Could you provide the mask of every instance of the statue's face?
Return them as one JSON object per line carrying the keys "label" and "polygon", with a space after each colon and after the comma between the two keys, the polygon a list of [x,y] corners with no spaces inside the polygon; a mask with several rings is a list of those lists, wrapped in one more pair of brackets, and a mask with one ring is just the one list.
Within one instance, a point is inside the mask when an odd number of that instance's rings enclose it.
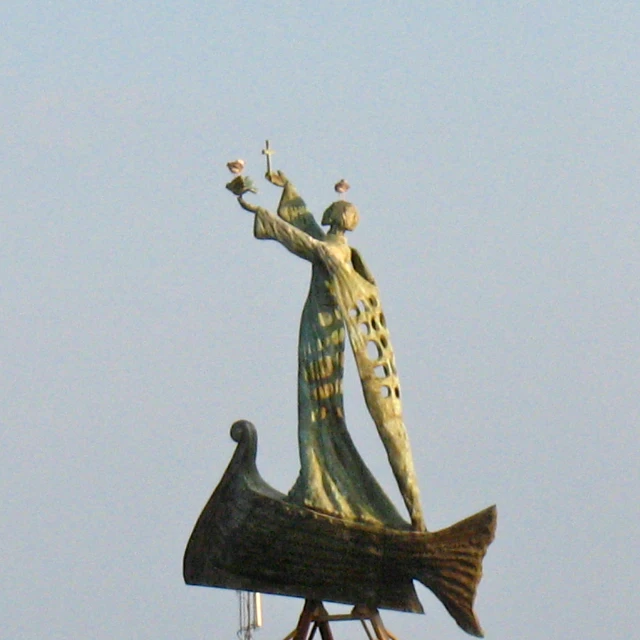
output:
{"label": "statue's face", "polygon": [[357,227],[359,220],[359,215],[358,211],[355,206],[351,205],[344,212],[342,216],[342,226],[344,230],[353,231]]}

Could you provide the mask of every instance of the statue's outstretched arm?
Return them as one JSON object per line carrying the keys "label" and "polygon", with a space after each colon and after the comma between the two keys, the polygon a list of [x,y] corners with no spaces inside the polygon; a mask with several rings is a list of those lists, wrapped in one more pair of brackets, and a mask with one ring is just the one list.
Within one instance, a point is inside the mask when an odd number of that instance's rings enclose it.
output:
{"label": "statue's outstretched arm", "polygon": [[247,211],[251,212],[252,213],[257,214],[258,212],[261,208],[246,201],[242,196],[238,196],[238,201],[241,207]]}
{"label": "statue's outstretched arm", "polygon": [[305,202],[295,187],[282,171],[268,171],[265,175],[266,179],[276,186],[283,188],[283,192],[280,201],[277,212],[279,217],[316,239],[322,241],[325,237],[325,233],[316,221],[312,213],[309,211]]}
{"label": "statue's outstretched arm", "polygon": [[255,215],[254,236],[259,239],[272,239],[276,240],[295,255],[310,261],[317,259],[322,243],[313,238],[293,225],[275,216],[265,209],[248,202],[240,195],[238,201],[241,207]]}

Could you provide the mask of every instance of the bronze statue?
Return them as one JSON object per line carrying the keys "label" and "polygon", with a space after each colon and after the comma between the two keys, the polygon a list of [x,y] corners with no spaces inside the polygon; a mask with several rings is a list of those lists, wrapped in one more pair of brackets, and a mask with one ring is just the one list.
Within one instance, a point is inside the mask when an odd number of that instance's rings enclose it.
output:
{"label": "bronze statue", "polygon": [[399,515],[362,460],[354,446],[345,424],[342,394],[345,331],[346,327],[357,365],[367,406],[378,430],[415,530],[425,530],[412,457],[401,409],[400,390],[392,347],[375,280],[357,250],[348,246],[344,232],[355,230],[359,218],[356,206],[342,200],[335,202],[323,213],[322,224],[330,228],[326,234],[318,225],[295,188],[282,172],[267,173],[267,180],[283,189],[276,218],[265,209],[249,204],[241,195],[237,198],[243,208],[255,214],[254,236],[261,239],[275,239],[296,255],[311,262],[312,272],[310,289],[302,314],[298,355],[298,421],[301,468],[299,478],[290,493],[291,499],[319,511],[348,519],[374,522],[391,526],[402,526]]}
{"label": "bronze statue", "polygon": [[[354,204],[338,199],[323,213],[321,229],[287,176],[271,168],[271,150],[267,143],[267,181],[283,189],[276,215],[245,200],[245,193],[257,192],[250,178],[241,175],[245,162],[236,160],[227,166],[238,176],[227,185],[244,209],[254,214],[254,236],[260,239],[275,239],[295,255],[311,262],[311,284],[301,317],[298,354],[298,426],[300,473],[288,495],[279,493],[262,480],[255,466],[257,438],[254,426],[242,420],[232,426],[232,437],[239,443],[236,453],[194,530],[185,555],[185,580],[190,584],[238,588],[305,597],[308,601],[333,600],[376,609],[380,607],[411,611],[423,611],[411,582],[416,578],[434,591],[461,627],[473,635],[482,635],[472,607],[485,550],[493,538],[497,514],[493,506],[447,529],[432,533],[426,531],[412,456],[402,414],[399,383],[390,337],[375,280],[357,250],[348,246],[345,233],[354,229],[360,216]],[[410,524],[401,517],[356,450],[345,423],[342,389],[345,341],[347,334],[354,353],[365,401],[383,444],[410,517]],[[342,179],[334,188],[342,195],[350,186]]]}

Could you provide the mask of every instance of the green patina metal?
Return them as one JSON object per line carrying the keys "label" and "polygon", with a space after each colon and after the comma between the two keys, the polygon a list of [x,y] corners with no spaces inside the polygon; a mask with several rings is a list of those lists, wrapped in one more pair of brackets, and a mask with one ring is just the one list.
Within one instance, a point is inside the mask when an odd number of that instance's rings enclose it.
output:
{"label": "green patina metal", "polygon": [[[472,607],[482,572],[482,561],[496,531],[496,507],[490,507],[441,531],[429,532],[425,528],[410,447],[402,416],[401,397],[393,350],[376,282],[358,252],[347,244],[345,233],[357,227],[359,213],[354,205],[341,199],[327,207],[321,221],[327,232],[318,224],[288,177],[271,167],[272,150],[266,145],[267,180],[283,189],[276,215],[243,199],[257,190],[250,178],[241,175],[245,162],[239,159],[226,164],[235,177],[227,186],[243,208],[254,214],[254,236],[260,239],[273,239],[311,264],[311,281],[300,324],[298,363],[298,424],[300,473],[288,496],[275,489],[262,478],[256,466],[257,432],[251,422],[239,421],[232,425],[231,436],[237,445],[231,461],[197,521],[185,550],[182,573],[187,584],[264,592],[305,598],[307,602],[294,640],[302,640],[319,601],[343,602],[376,616],[378,607],[418,613],[424,611],[414,588],[414,579],[431,589],[464,631],[482,637],[482,630]],[[344,353],[347,336],[354,354],[365,402],[382,441],[412,523],[401,516],[365,464],[350,437],[345,420],[343,401]],[[349,189],[348,183],[342,179],[334,188],[340,195]],[[391,637],[379,623],[375,637]],[[319,627],[322,638],[331,636],[328,627]]]}
{"label": "green patina metal", "polygon": [[298,357],[298,429],[301,470],[298,479],[289,494],[290,500],[318,511],[345,519],[372,523],[398,528],[408,527],[361,458],[349,434],[345,421],[342,390],[345,341],[348,336],[355,358],[367,407],[386,450],[389,461],[415,530],[425,530],[416,476],[406,428],[403,421],[399,383],[392,346],[376,283],[358,251],[348,245],[344,232],[354,230],[359,220],[355,205],[341,200],[333,203],[324,213],[321,223],[329,227],[327,233],[318,224],[294,186],[282,172],[273,172],[269,163],[266,177],[271,183],[283,189],[276,215],[244,200],[244,193],[256,191],[249,177],[239,176],[226,186],[236,195],[241,206],[255,215],[254,234],[256,238],[276,240],[294,254],[310,262],[312,266],[310,290],[301,317]]}

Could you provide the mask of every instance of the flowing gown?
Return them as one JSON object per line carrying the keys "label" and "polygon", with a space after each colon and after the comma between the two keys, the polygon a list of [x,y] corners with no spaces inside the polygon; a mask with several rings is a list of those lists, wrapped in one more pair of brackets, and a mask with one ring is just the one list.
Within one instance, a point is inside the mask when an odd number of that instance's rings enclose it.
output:
{"label": "flowing gown", "polygon": [[258,207],[253,232],[256,238],[277,240],[295,254],[313,263],[309,293],[301,317],[298,358],[298,434],[301,469],[298,478],[289,495],[292,501],[334,516],[404,529],[409,528],[361,458],[348,432],[345,421],[342,391],[345,339],[349,335],[362,383],[366,403],[375,423],[413,520],[412,508],[420,510],[418,492],[408,440],[401,413],[400,393],[393,353],[375,282],[356,250],[349,248],[342,236],[325,235],[290,182],[285,183],[277,217]]}

